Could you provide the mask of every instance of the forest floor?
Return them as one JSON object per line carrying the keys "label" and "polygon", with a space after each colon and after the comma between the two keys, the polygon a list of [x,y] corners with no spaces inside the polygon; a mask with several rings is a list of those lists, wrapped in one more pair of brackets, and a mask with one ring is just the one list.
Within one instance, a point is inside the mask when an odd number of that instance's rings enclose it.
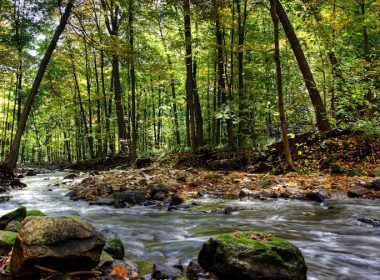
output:
{"label": "forest floor", "polygon": [[[327,198],[354,198],[358,197],[367,198],[380,198],[380,180],[375,177],[380,177],[380,140],[370,141],[362,134],[343,131],[334,131],[324,134],[307,134],[291,140],[292,151],[298,170],[290,172],[284,168],[281,143],[270,146],[266,152],[245,151],[241,152],[212,152],[194,155],[186,153],[179,153],[169,154],[157,159],[152,165],[148,159],[141,159],[135,163],[139,169],[130,168],[128,164],[121,164],[116,161],[117,170],[83,173],[72,182],[66,182],[73,185],[72,198],[93,201],[101,199],[111,199],[115,193],[127,190],[144,193],[146,198],[154,200],[164,200],[173,194],[187,197],[208,195],[231,198],[246,197],[260,199],[289,198],[319,200]],[[86,166],[81,165],[78,167],[100,167],[92,164]]]}

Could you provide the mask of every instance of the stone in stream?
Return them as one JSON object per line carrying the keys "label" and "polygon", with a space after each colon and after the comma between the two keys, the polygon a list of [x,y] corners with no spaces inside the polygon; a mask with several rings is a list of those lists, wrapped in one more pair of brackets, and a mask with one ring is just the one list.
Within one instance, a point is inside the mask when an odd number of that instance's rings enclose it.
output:
{"label": "stone in stream", "polygon": [[116,259],[123,259],[124,257],[125,252],[124,245],[121,240],[116,233],[115,233],[110,230],[106,229],[101,231],[101,232],[105,237],[106,239],[106,243],[103,249],[106,252]]}
{"label": "stone in stream", "polygon": [[114,199],[110,198],[104,198],[106,199],[101,199],[89,202],[89,205],[102,206],[110,206],[114,205]]}
{"label": "stone in stream", "polygon": [[253,195],[253,192],[250,190],[246,188],[244,188],[240,190],[239,195],[240,198],[251,196]]}
{"label": "stone in stream", "polygon": [[181,277],[182,273],[183,272],[179,269],[175,267],[173,267],[167,264],[159,263],[157,263],[153,265],[153,275],[152,273],[153,279],[162,280],[166,279],[167,280],[173,280],[179,277]]}
{"label": "stone in stream", "polygon": [[11,251],[16,239],[17,235],[17,233],[9,231],[6,231],[0,230],[0,256],[4,256],[8,254]]}
{"label": "stone in stream", "polygon": [[349,198],[357,198],[362,197],[367,194],[371,192],[371,191],[366,188],[365,188],[361,186],[355,186],[351,188],[350,188],[347,194]]}
{"label": "stone in stream", "polygon": [[4,230],[8,223],[12,221],[20,221],[20,222],[26,217],[27,213],[26,207],[22,206],[15,210],[6,214],[1,217],[0,218],[0,230]]}
{"label": "stone in stream", "polygon": [[102,250],[105,244],[105,237],[91,225],[74,218],[38,217],[33,217],[28,217],[22,222],[20,230],[13,248],[13,252],[11,258],[11,271],[17,277],[29,277],[38,275],[41,272],[35,267],[37,265],[49,268],[58,271],[77,271],[90,270],[96,267],[99,262]]}
{"label": "stone in stream", "polygon": [[71,180],[76,178],[79,176],[77,174],[71,173],[73,174],[69,174],[64,177],[63,180]]}
{"label": "stone in stream", "polygon": [[372,218],[359,218],[358,221],[364,223],[371,225],[376,228],[380,227],[380,220]]}
{"label": "stone in stream", "polygon": [[287,241],[268,234],[253,232],[239,232],[232,234],[224,234],[212,238],[204,244],[198,256],[199,263],[204,270],[211,272],[217,276],[219,280],[251,280],[260,279],[275,280],[279,279],[288,280],[307,280],[307,269],[304,258],[301,252],[298,248]]}
{"label": "stone in stream", "polygon": [[320,203],[325,202],[325,197],[321,194],[318,192],[310,192],[306,194],[306,198],[311,201],[319,202]]}
{"label": "stone in stream", "polygon": [[371,185],[371,187],[373,190],[380,191],[380,179],[377,179],[373,181]]}
{"label": "stone in stream", "polygon": [[126,206],[126,202],[128,204],[134,205],[142,203],[146,201],[147,199],[145,193],[140,191],[135,191],[130,190],[122,192],[118,192],[114,194],[114,204],[115,208],[123,208]]}
{"label": "stone in stream", "polygon": [[177,194],[172,194],[170,202],[170,206],[176,206],[181,204],[184,203],[185,199],[184,198]]}

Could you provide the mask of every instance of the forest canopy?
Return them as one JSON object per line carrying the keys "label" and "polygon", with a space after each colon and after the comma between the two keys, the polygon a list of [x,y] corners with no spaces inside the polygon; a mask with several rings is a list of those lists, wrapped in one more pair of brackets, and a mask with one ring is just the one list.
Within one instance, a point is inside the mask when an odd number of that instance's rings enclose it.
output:
{"label": "forest canopy", "polygon": [[[261,1],[251,0],[148,0],[78,0],[74,1],[38,0],[1,0],[0,8],[0,160],[4,160],[10,151],[30,93],[54,34],[60,38],[48,63],[31,108],[20,145],[19,161],[24,163],[71,162],[122,154],[134,157],[174,151],[229,150],[262,149],[279,140],[312,131],[326,131],[332,128],[365,130],[369,133],[379,134],[380,48],[380,3],[374,0],[298,0],[294,1],[282,0]],[[56,34],[60,23],[64,23],[62,34]],[[66,12],[70,15],[66,24],[63,19]],[[70,3],[74,7],[68,12]]]}

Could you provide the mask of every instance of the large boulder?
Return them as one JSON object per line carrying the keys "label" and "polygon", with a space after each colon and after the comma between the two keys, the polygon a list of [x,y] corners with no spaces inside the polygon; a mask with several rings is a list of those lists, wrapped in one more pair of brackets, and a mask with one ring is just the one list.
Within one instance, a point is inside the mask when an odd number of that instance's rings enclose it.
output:
{"label": "large boulder", "polygon": [[5,231],[1,230],[0,233],[0,256],[2,256],[6,255],[11,251],[16,239],[17,233],[8,231]]}
{"label": "large boulder", "polygon": [[272,279],[293,280],[302,280],[307,279],[307,268],[301,251],[296,247],[287,241],[268,234],[253,232],[239,232],[232,234],[225,234],[214,237],[204,243],[202,248],[198,256],[198,260],[203,269],[214,274],[221,280],[229,280],[227,279],[242,280]]}
{"label": "large boulder", "polygon": [[91,225],[74,218],[39,217],[35,216],[33,217],[28,217],[22,222],[20,230],[13,248],[13,252],[11,258],[11,269],[13,274],[18,277],[38,275],[39,272],[35,265],[38,265],[58,271],[66,271],[64,272],[89,270],[95,267],[99,262],[102,250],[105,244],[105,237]]}
{"label": "large boulder", "polygon": [[0,230],[4,230],[8,223],[12,221],[21,221],[26,217],[27,213],[27,211],[25,207],[23,206],[19,208],[0,217]]}

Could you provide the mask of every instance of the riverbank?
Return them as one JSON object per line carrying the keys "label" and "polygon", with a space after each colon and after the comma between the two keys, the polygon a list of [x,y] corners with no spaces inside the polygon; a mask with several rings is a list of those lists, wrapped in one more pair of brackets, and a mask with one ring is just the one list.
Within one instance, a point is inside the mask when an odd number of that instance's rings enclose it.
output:
{"label": "riverbank", "polygon": [[[154,263],[163,263],[173,257],[181,260],[185,265],[195,258],[203,244],[212,236],[222,233],[251,230],[269,232],[286,239],[302,250],[308,267],[308,279],[356,279],[362,277],[375,280],[380,262],[377,249],[380,245],[377,229],[373,226],[357,220],[361,218],[380,217],[378,201],[370,199],[328,199],[323,203],[305,200],[277,199],[262,200],[256,199],[225,199],[209,196],[189,198],[186,204],[198,204],[188,208],[181,208],[175,211],[170,211],[138,205],[133,207],[118,209],[108,206],[89,206],[89,202],[83,200],[73,201],[64,195],[68,193],[68,186],[60,184],[68,172],[56,172],[27,177],[21,179],[29,186],[25,189],[12,192],[13,199],[1,205],[0,216],[22,205],[32,209],[39,209],[53,217],[72,216],[77,217],[92,224],[99,230],[109,229],[117,233],[125,246],[125,258],[139,264],[142,276],[151,271]],[[224,209],[233,209],[232,214]]]}

